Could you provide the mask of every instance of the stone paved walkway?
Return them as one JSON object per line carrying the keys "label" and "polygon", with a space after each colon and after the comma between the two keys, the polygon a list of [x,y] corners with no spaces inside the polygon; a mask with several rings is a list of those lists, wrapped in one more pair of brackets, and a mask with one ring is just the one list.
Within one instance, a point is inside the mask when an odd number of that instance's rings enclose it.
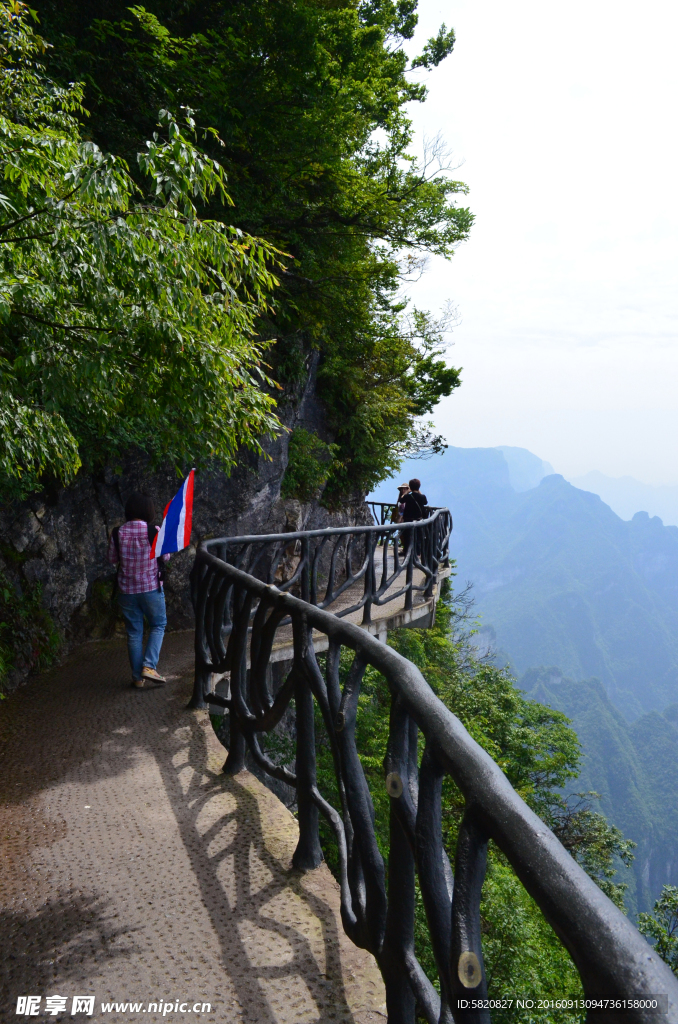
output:
{"label": "stone paved walkway", "polygon": [[[339,916],[338,888],[325,865],[304,876],[290,870],[297,829],[291,814],[247,771],[231,779],[220,772],[226,753],[217,741],[205,712],[184,710],[191,690],[192,633],[167,636],[160,668],[173,676],[167,687],[146,692],[131,689],[124,640],[108,641],[81,646],[66,664],[35,679],[0,704],[0,856],[0,1020],[194,1021],[198,1023],[303,1024],[330,1021],[364,1024],[385,1019],[384,989],[374,960],[344,937]],[[17,996],[42,995],[38,1018],[16,1017]],[[73,995],[96,996],[94,1017],[70,1016]],[[68,996],[67,1013],[45,1016],[45,996]],[[148,1003],[178,1001],[189,1008],[167,1013],[148,1011]],[[101,1002],[143,1003],[144,1012],[128,1009],[102,1013]],[[205,1002],[212,1009],[194,1013],[193,1004]]]}

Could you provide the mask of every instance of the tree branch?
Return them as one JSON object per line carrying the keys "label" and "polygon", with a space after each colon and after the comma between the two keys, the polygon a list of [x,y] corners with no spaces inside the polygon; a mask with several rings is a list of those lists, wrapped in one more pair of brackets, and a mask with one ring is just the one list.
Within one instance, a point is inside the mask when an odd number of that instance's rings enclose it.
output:
{"label": "tree branch", "polygon": [[[0,234],[3,234],[27,220],[33,219],[45,213],[50,212],[51,207],[45,207],[24,215],[7,224],[0,228]],[[64,202],[73,196],[80,186],[78,185],[58,201],[60,202]]]}
{"label": "tree branch", "polygon": [[54,231],[50,231],[28,236],[22,236],[4,239],[0,238],[0,244],[7,244],[29,240],[34,240],[47,237],[52,237],[55,233]]}
{"label": "tree branch", "polygon": [[35,314],[30,313],[15,306],[13,313],[17,315],[36,322],[53,329],[58,329],[71,332],[86,332],[112,334],[117,333],[112,329],[107,329],[102,327],[83,325],[69,325],[53,321],[47,320]]}

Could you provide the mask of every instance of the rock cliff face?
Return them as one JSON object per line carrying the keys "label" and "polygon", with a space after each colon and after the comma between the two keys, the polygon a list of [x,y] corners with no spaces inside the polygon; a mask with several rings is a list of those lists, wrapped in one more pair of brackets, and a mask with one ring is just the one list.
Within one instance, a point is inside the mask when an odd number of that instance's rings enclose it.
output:
{"label": "rock cliff face", "polygon": [[[124,465],[94,474],[80,474],[72,486],[35,495],[25,501],[0,506],[0,568],[18,589],[40,583],[43,602],[64,638],[64,651],[79,642],[108,635],[121,627],[112,597],[114,569],[107,561],[108,538],[113,527],[124,522],[124,503],[134,490],[143,490],[153,496],[158,516],[181,483],[172,466],[150,472],[147,458],[131,454]],[[165,582],[169,629],[189,628],[194,620],[187,583],[197,542],[207,537],[290,531],[371,522],[367,507],[359,497],[334,514],[315,501],[306,504],[280,497],[280,487],[287,463],[289,433],[284,431],[267,443],[263,457],[244,452],[230,477],[220,472],[196,473],[192,546],[171,558]],[[326,438],[322,408],[315,396],[313,366],[306,387],[296,403],[278,411],[287,428],[303,426]],[[5,685],[12,689],[28,675],[27,665],[16,665]]]}

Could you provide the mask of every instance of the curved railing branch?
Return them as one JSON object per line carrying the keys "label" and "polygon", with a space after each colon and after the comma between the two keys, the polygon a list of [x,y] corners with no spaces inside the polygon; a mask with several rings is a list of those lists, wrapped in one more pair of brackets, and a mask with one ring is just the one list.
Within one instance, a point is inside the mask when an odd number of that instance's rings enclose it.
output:
{"label": "curved railing branch", "polygon": [[[488,1010],[459,1010],[459,1000],[481,999],[486,990],[480,923],[480,901],[489,839],[495,842],[568,950],[579,972],[586,997],[616,999],[665,997],[665,1021],[678,1024],[678,980],[642,936],[561,845],[555,836],[513,789],[503,772],[430,688],[416,666],[359,626],[221,560],[203,546],[197,551],[192,591],[196,610],[196,678],[202,681],[205,697],[229,707],[231,736],[226,771],[244,767],[246,744],[260,769],[296,787],[300,835],[294,863],[301,870],[315,867],[322,858],[318,834],[318,814],[325,816],[337,840],[342,922],[351,939],[374,954],[385,980],[389,1024],[412,1024],[420,1012],[430,1023],[489,1020]],[[373,803],[356,744],[355,726],[362,679],[368,665],[384,675],[393,695],[384,782],[390,799],[390,839],[388,875],[376,841]],[[278,722],[293,695],[296,706],[296,775],[273,764],[260,747],[257,737]],[[450,773],[465,799],[453,874],[443,846],[441,827],[441,790],[444,773]],[[340,808],[333,807],[319,792],[315,775],[314,701],[318,703],[334,761]],[[440,997],[417,961],[414,949],[415,876],[422,893],[440,985]],[[291,621],[293,634],[293,666],[273,696],[265,668],[277,632]],[[624,1022],[656,1022],[657,1012],[641,1006],[603,1012],[600,1019]],[[209,669],[224,664],[230,669],[230,696],[219,698],[209,692]],[[225,659],[217,625],[227,606],[233,610]],[[314,649],[314,635],[324,635],[327,653],[320,664]],[[341,648],[354,652],[349,672],[339,673]],[[418,733],[424,733],[425,749],[419,766]],[[229,603],[223,604],[224,587],[230,593]]]}
{"label": "curved railing branch", "polygon": [[[416,522],[334,528],[278,534],[215,538],[202,542],[203,549],[266,583],[273,584],[343,618],[362,610],[362,623],[371,623],[373,606],[379,608],[403,599],[406,612],[433,596],[441,569],[449,568],[449,539],[453,521],[448,509],[431,509],[427,518]],[[227,587],[218,604],[208,610],[207,628],[229,631],[232,616],[230,591]],[[215,646],[220,664],[225,658],[217,640]]]}

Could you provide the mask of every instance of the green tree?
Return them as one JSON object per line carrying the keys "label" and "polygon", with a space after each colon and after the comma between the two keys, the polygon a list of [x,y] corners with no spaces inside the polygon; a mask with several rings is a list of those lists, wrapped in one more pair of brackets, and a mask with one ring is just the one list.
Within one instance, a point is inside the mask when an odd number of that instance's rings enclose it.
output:
{"label": "green tree", "polygon": [[573,794],[566,799],[557,793],[552,794],[548,803],[540,814],[561,842],[607,895],[620,909],[625,910],[624,893],[628,887],[627,883],[614,881],[620,863],[629,868],[634,858],[633,851],[637,844],[625,838],[621,830],[608,822],[604,815],[592,809],[592,800],[599,800],[599,794],[593,791]]}
{"label": "green tree", "polygon": [[678,887],[670,885],[665,885],[660,896],[656,902],[652,913],[640,913],[638,921],[639,929],[654,946],[657,952],[678,977]]}
{"label": "green tree", "polygon": [[138,156],[138,171],[146,190],[136,185],[123,158],[107,155],[81,135],[75,114],[82,113],[82,87],[59,88],[46,77],[39,60],[47,45],[30,25],[26,6],[6,0],[0,4],[0,163],[3,179],[0,210],[0,473],[5,491],[27,492],[45,472],[70,480],[83,461],[105,460],[134,445],[178,463],[216,458],[228,467],[239,445],[259,446],[259,436],[277,427],[269,381],[263,370],[263,345],[255,335],[255,322],[268,308],[275,279],[270,269],[276,254],[269,246],[222,222],[199,217],[196,206],[218,195],[221,204],[228,203],[222,166],[196,146],[196,126],[189,110],[180,119],[161,110],[161,126]]}
{"label": "green tree", "polygon": [[[312,352],[319,351],[318,386],[337,447],[325,491],[327,502],[340,501],[347,492],[367,489],[393,469],[420,439],[419,419],[459,384],[459,370],[448,367],[441,351],[439,324],[422,314],[407,315],[402,283],[419,270],[427,252],[450,257],[458,243],[467,237],[473,217],[457,200],[467,187],[448,176],[443,148],[434,143],[420,161],[413,158],[406,103],[424,100],[427,89],[415,78],[451,53],[455,35],[443,27],[410,65],[402,46],[416,27],[416,0],[299,0],[292,5],[286,0],[187,1],[155,0],[146,8],[127,6],[126,0],[39,0],[40,15],[57,44],[50,65],[63,81],[83,80],[91,113],[86,129],[100,145],[130,160],[154,127],[157,108],[187,104],[198,110],[201,122],[216,126],[225,145],[209,149],[224,165],[235,206],[230,218],[244,231],[264,237],[291,256],[282,275],[275,319],[261,319],[261,336],[278,339],[271,355],[273,374],[292,394]],[[220,197],[210,198],[211,215],[223,217]]]}

